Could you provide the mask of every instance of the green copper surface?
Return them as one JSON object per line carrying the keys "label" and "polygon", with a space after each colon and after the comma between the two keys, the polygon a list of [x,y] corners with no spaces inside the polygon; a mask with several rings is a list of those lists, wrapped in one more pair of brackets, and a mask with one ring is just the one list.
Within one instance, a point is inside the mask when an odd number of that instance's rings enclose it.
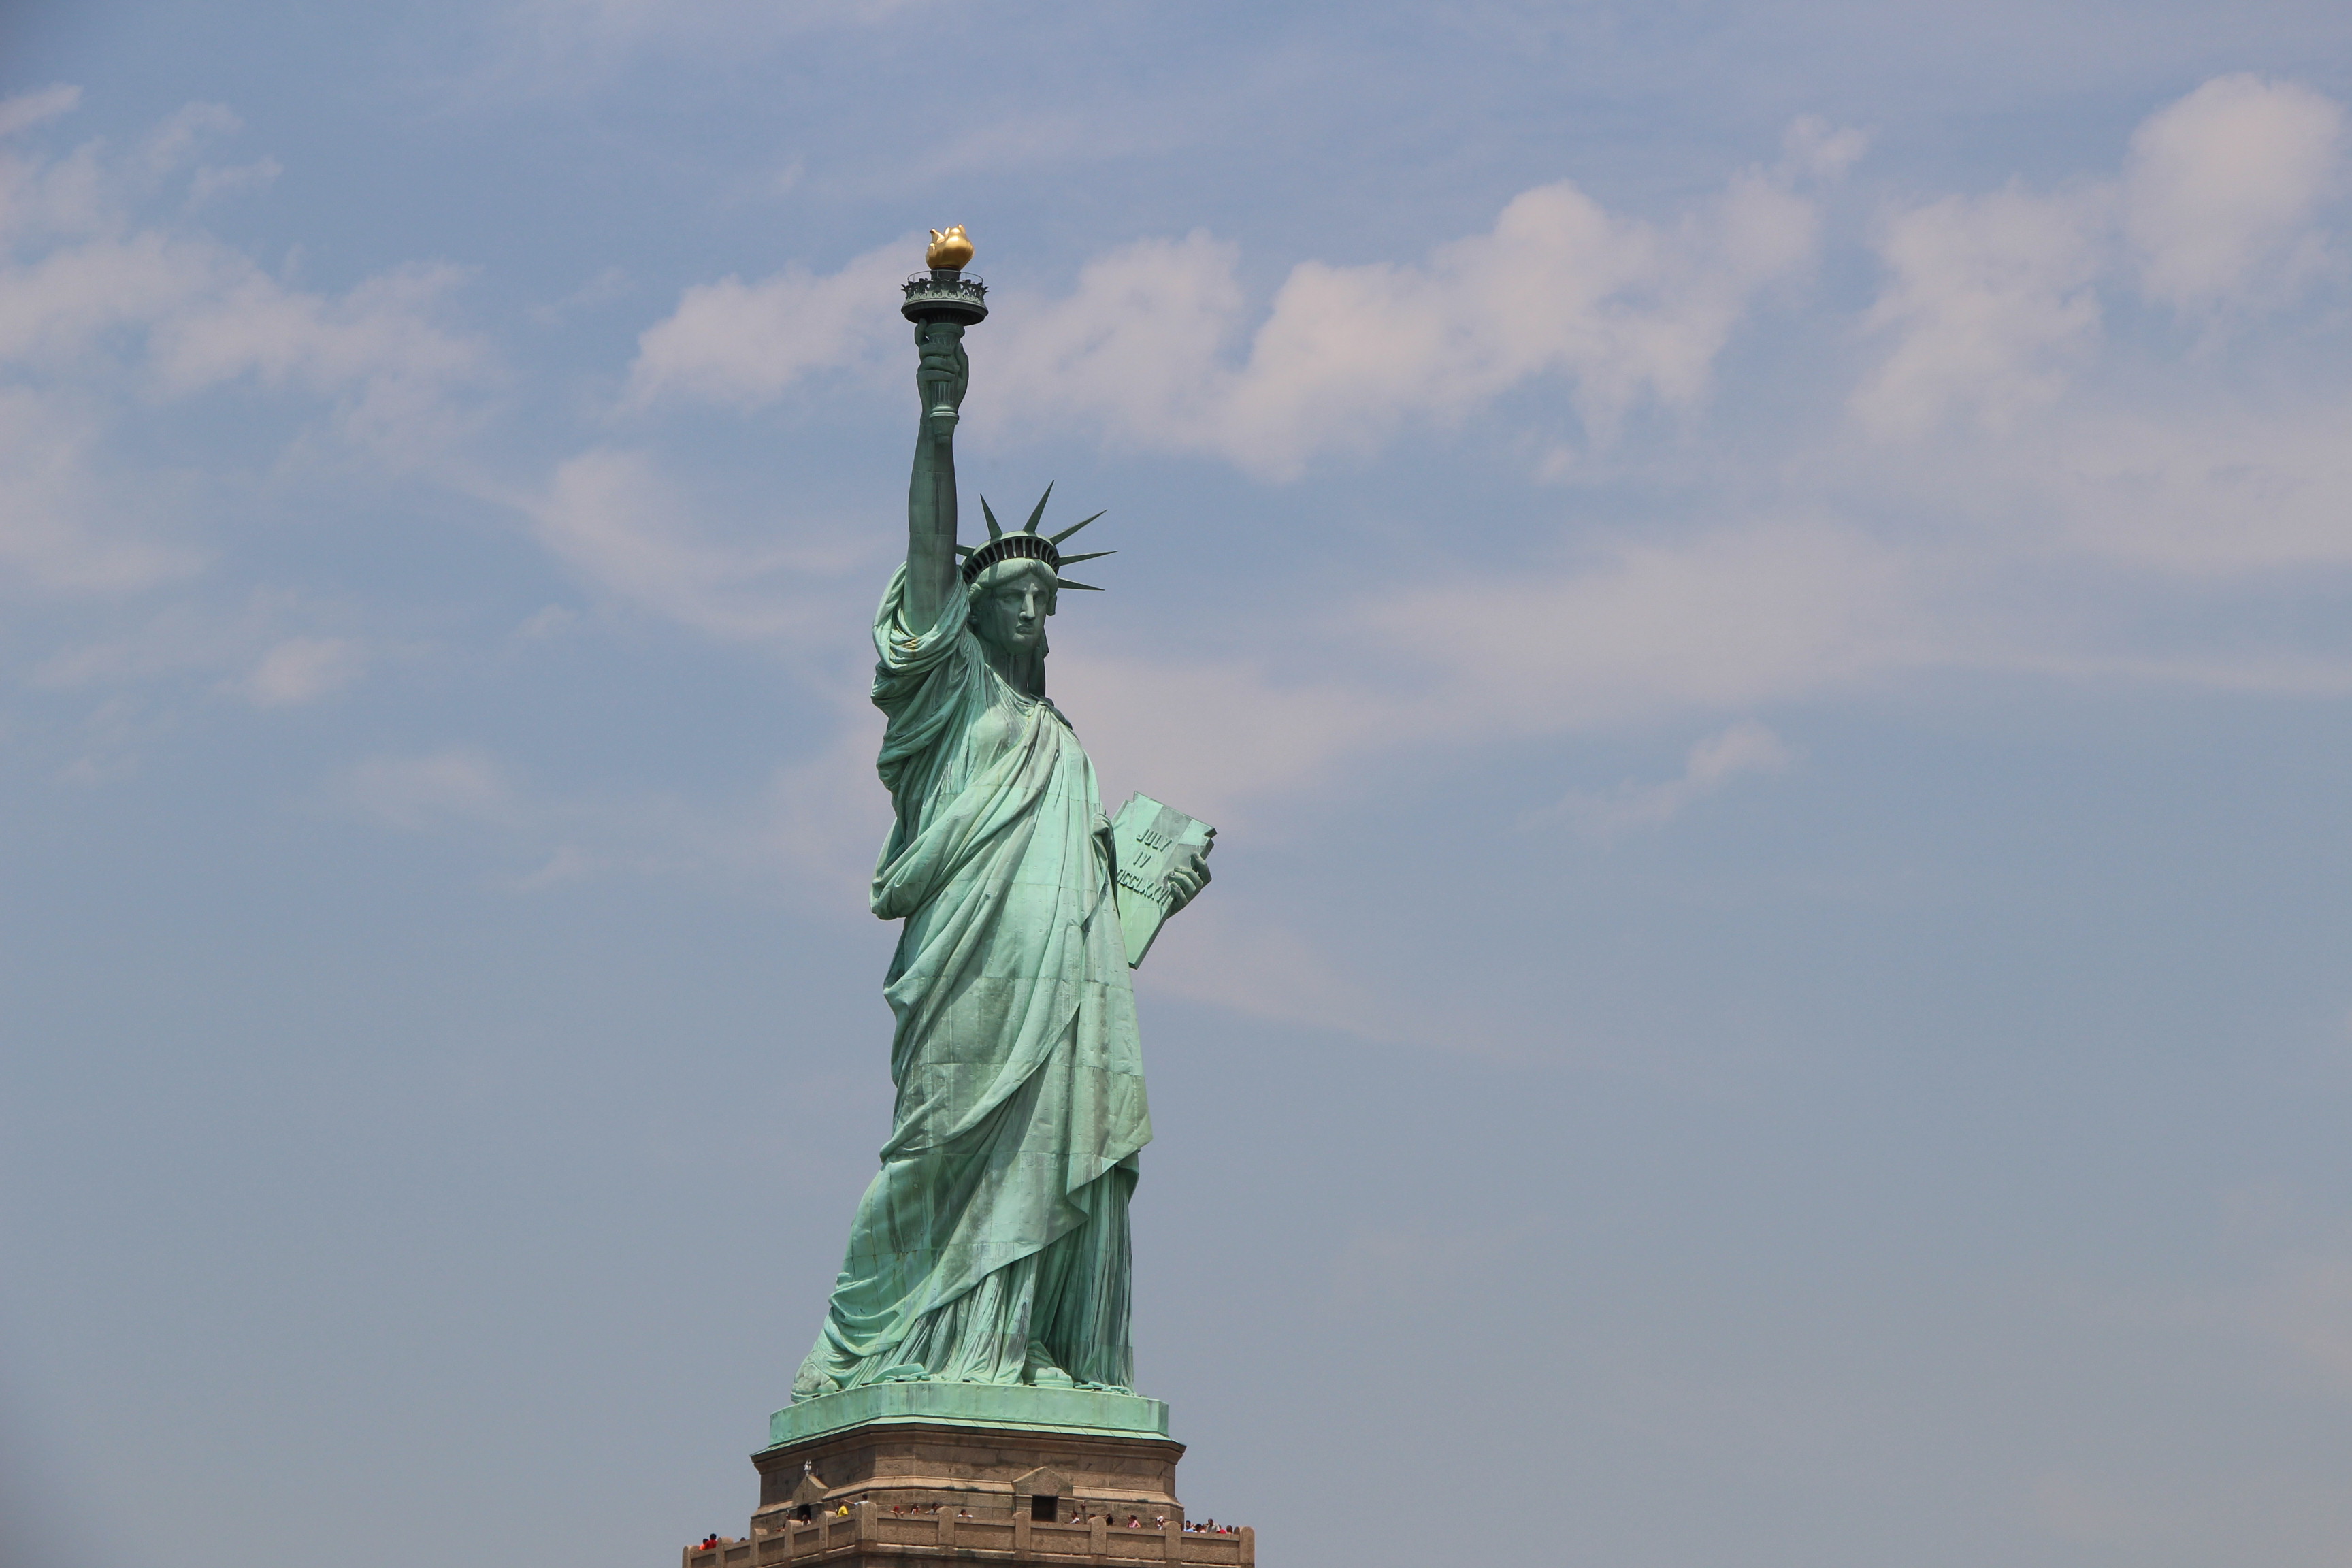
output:
{"label": "green copper surface", "polygon": [[874,1424],[935,1422],[1129,1436],[1168,1436],[1168,1406],[1164,1402],[1131,1395],[1084,1390],[921,1381],[877,1384],[790,1405],[772,1415],[769,1447],[779,1447],[853,1426]]}
{"label": "green copper surface", "polygon": [[[876,611],[874,700],[887,721],[877,767],[897,813],[871,887],[872,912],[904,924],[884,989],[896,1018],[890,1065],[898,1099],[879,1171],[859,1205],[822,1331],[793,1381],[794,1406],[775,1415],[779,1432],[842,1421],[845,1399],[929,1400],[997,1409],[1007,1397],[1033,1412],[1094,1390],[1126,1396],[1130,1380],[1129,1201],[1150,1128],[1126,944],[1113,892],[1113,850],[1094,769],[1065,717],[1045,696],[1045,618],[1055,614],[1057,585],[1047,560],[1013,557],[984,565],[967,585],[958,566],[953,434],[970,374],[960,324],[930,319],[916,327],[920,420],[909,491],[908,554]],[[1171,914],[1208,879],[1197,858],[1167,874]],[[1097,1415],[1155,1403],[1079,1401]]]}

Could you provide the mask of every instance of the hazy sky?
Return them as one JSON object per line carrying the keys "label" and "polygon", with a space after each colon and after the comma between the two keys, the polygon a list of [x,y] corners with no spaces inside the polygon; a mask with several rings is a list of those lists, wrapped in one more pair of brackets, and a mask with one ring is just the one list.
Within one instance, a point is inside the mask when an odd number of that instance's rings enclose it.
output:
{"label": "hazy sky", "polygon": [[1139,1383],[1171,1405],[1191,1511],[1248,1522],[1284,1568],[1418,1564],[1465,1510],[1528,1535],[1522,1559],[1618,1568],[2305,1568],[2352,1556],[2352,10],[2328,4],[949,5],[925,0],[497,0],[416,5],[16,3],[0,14],[0,1558],[117,1568],[460,1563],[648,1568],[754,1505],[751,1452],[811,1340],[888,1115],[886,928],[864,906],[885,819],[866,626],[902,538],[914,354],[894,301],[928,226],[969,225],[997,310],[971,337],[964,495],[1024,510],[1045,483],[1105,559],[1054,623],[1052,680],[1115,802],[1141,789],[1219,826],[1214,882],[1138,977],[1157,1130],[1136,1204]]}

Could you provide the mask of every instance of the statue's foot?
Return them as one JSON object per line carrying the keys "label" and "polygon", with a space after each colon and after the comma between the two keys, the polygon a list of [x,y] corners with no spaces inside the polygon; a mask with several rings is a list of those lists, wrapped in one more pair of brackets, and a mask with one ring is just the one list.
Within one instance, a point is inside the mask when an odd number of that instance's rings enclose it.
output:
{"label": "statue's foot", "polygon": [[797,1368],[792,1384],[793,1398],[795,1402],[821,1397],[840,1391],[841,1384],[825,1371],[822,1356],[814,1351]]}
{"label": "statue's foot", "polygon": [[1041,1342],[1032,1340],[1028,1344],[1021,1380],[1034,1386],[1069,1388],[1076,1385],[1075,1380],[1052,1357]]}

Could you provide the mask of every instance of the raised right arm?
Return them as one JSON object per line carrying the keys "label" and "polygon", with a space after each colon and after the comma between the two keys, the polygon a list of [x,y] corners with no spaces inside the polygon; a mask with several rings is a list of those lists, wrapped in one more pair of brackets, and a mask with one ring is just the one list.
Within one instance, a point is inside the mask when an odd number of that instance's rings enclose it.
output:
{"label": "raised right arm", "polygon": [[952,434],[968,381],[968,361],[961,342],[964,328],[954,323],[931,321],[918,325],[915,337],[920,353],[918,383],[923,408],[910,479],[908,550],[904,607],[910,631],[928,631],[952,599],[961,596],[961,584],[955,551],[958,516]]}

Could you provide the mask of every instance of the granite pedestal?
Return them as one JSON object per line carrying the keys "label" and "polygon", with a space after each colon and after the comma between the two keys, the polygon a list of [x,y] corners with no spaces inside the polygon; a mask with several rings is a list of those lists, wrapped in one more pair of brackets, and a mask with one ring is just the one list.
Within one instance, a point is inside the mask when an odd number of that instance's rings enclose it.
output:
{"label": "granite pedestal", "polygon": [[751,1457],[761,1477],[761,1500],[746,1537],[686,1550],[681,1568],[763,1568],[779,1563],[823,1561],[829,1568],[877,1568],[887,1560],[950,1557],[1013,1564],[1161,1563],[1255,1568],[1255,1537],[1249,1529],[1188,1530],[1174,1480],[1184,1447],[1167,1436],[1167,1405],[1158,1401],[1079,1390],[923,1383],[874,1385],[794,1405],[772,1417],[771,1446]]}

